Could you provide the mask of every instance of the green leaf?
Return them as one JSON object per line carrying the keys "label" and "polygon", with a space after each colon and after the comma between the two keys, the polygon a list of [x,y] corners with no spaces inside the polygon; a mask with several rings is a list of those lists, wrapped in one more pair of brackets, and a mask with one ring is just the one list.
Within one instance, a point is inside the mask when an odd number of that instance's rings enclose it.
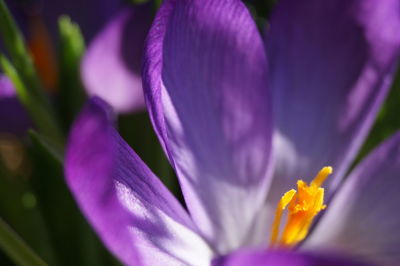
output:
{"label": "green leaf", "polygon": [[0,246],[4,251],[17,265],[25,266],[41,266],[48,265],[38,256],[34,252],[0,217]]}
{"label": "green leaf", "polygon": [[10,57],[11,62],[2,54],[0,58],[0,64],[4,72],[13,82],[17,90],[18,97],[29,113],[40,131],[45,135],[52,139],[53,142],[63,143],[63,135],[58,127],[54,111],[43,91],[40,81],[35,69],[30,55],[26,48],[23,37],[3,0],[0,0],[0,35]]}
{"label": "green leaf", "polygon": [[[12,226],[13,230],[31,247],[34,249],[35,253],[43,259],[49,264],[57,266],[53,248],[50,242],[49,233],[45,224],[37,202],[37,197],[33,192],[29,183],[30,169],[28,156],[24,155],[24,161],[19,170],[10,172],[9,168],[5,166],[3,158],[0,158],[0,211],[2,219],[8,224]],[[0,253],[0,265],[6,264],[1,259]]]}
{"label": "green leaf", "polygon": [[0,66],[4,72],[10,79],[14,85],[19,99],[26,109],[30,114],[32,119],[35,123],[37,127],[42,133],[50,138],[55,145],[61,146],[63,142],[63,138],[57,126],[55,119],[50,114],[48,109],[38,101],[37,101],[35,96],[30,93],[26,85],[19,74],[15,68],[11,63],[5,56],[0,54]]}
{"label": "green leaf", "polygon": [[39,133],[32,129],[28,131],[30,138],[33,143],[34,146],[50,155],[53,159],[61,165],[63,162],[63,153],[64,153],[61,147],[57,147],[52,145],[47,138],[43,136]]}
{"label": "green leaf", "polygon": [[155,5],[156,9],[157,9],[161,6],[162,2],[162,0],[156,0],[154,1]]}
{"label": "green leaf", "polygon": [[371,130],[366,140],[363,145],[354,165],[360,161],[370,152],[383,141],[388,138],[395,133],[400,130],[400,120],[398,115],[399,111],[400,95],[400,67],[396,74],[391,88],[389,94],[380,111],[377,117],[376,121]]}
{"label": "green leaf", "polygon": [[39,79],[34,68],[32,60],[26,48],[25,43],[23,37],[3,0],[0,0],[0,21],[3,23],[0,23],[0,33],[4,42],[5,47],[9,53],[13,63],[15,67],[21,74],[24,78],[24,82],[29,83],[33,87],[35,92],[39,92],[40,87],[41,87]]}
{"label": "green leaf", "polygon": [[141,4],[149,2],[149,0],[125,0],[129,3],[134,4]]}
{"label": "green leaf", "polygon": [[80,77],[80,65],[82,56],[85,50],[85,43],[79,27],[77,24],[72,22],[68,16],[61,16],[59,20],[60,48],[59,51],[60,77],[60,97],[62,100],[60,103],[60,111],[65,121],[64,122],[68,127],[80,109],[81,109],[85,99],[85,96]]}

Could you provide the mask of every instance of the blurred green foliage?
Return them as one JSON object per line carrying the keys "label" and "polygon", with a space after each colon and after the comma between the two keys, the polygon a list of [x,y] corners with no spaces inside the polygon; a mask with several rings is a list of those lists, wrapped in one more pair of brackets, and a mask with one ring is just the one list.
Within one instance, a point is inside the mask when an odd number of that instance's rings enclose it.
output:
{"label": "blurred green foliage", "polygon": [[379,113],[376,121],[366,141],[363,146],[359,155],[358,160],[359,161],[375,147],[380,143],[386,139],[400,129],[400,115],[399,117],[400,109],[400,70],[398,70],[387,98]]}
{"label": "blurred green foliage", "polygon": [[0,218],[0,247],[17,263],[15,264],[24,265],[39,266],[48,265],[44,261],[35,254],[13,230]]}
{"label": "blurred green foliage", "polygon": [[56,145],[60,146],[64,142],[64,138],[57,121],[54,110],[44,92],[42,88],[41,82],[33,63],[30,53],[27,51],[24,39],[22,35],[3,0],[0,0],[0,35],[11,59],[9,62],[3,54],[0,58],[0,65],[3,70],[10,78],[14,82],[20,101],[26,108],[39,130],[46,136]]}
{"label": "blurred green foliage", "polygon": [[59,20],[59,33],[60,37],[59,48],[59,68],[60,72],[59,77],[59,96],[58,100],[60,108],[60,115],[65,130],[67,130],[84,103],[85,97],[80,77],[80,64],[81,58],[85,50],[85,42],[78,25],[72,22],[68,16],[62,16]]}

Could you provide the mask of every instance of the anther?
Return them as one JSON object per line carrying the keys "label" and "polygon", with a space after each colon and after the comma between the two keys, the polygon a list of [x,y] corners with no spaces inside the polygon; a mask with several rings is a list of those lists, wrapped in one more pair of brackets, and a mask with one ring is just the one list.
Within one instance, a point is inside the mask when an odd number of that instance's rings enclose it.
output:
{"label": "anther", "polygon": [[[319,172],[309,186],[308,184],[302,180],[297,180],[297,191],[293,189],[290,190],[283,195],[277,206],[274,220],[272,226],[271,231],[270,246],[284,246],[288,247],[296,245],[306,237],[313,220],[317,216],[320,211],[325,209],[327,205],[324,205],[324,190],[321,186],[326,179],[332,172],[332,167],[324,167]],[[287,208],[288,212],[286,224],[279,238],[279,229],[283,212]]]}

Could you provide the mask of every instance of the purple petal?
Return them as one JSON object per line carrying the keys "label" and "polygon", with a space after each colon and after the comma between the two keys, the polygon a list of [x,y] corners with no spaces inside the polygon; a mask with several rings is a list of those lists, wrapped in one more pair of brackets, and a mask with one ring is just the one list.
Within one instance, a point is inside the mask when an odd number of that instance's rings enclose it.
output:
{"label": "purple petal", "polygon": [[286,251],[240,251],[218,258],[213,261],[213,266],[245,266],[249,265],[254,266],[267,266],[271,265],[282,266],[315,266],[319,265],[330,266],[335,266],[339,265],[344,266],[357,266],[366,265],[359,262],[333,254],[328,255],[324,254],[301,253]]}
{"label": "purple petal", "polygon": [[312,249],[320,247],[334,249],[363,257],[379,265],[398,265],[400,258],[400,215],[399,211],[400,193],[400,133],[398,133],[382,144],[363,160],[350,175],[333,199],[315,230],[305,244],[305,248]]}
{"label": "purple petal", "polygon": [[274,147],[277,166],[269,200],[275,206],[282,194],[294,186],[297,179],[302,178],[309,182],[323,166],[332,165],[335,173],[328,181],[328,195],[334,191],[357,153],[371,126],[390,85],[395,64],[399,54],[400,40],[400,2],[396,0],[344,0],[332,1],[310,0],[281,0],[273,14],[267,39],[267,47],[271,72],[271,79],[274,98],[276,129],[274,137]]}
{"label": "purple petal", "polygon": [[4,75],[0,73],[0,133],[8,133],[15,134],[19,136],[23,136],[31,125],[30,121],[24,108],[19,101],[17,97],[15,89],[13,85],[9,79]]}
{"label": "purple petal", "polygon": [[153,18],[152,10],[149,4],[132,8],[126,8],[117,13],[101,32],[96,37],[89,47],[83,60],[82,69],[82,77],[89,95],[97,95],[106,100],[119,112],[127,112],[144,109],[145,105],[144,102],[141,75],[141,63],[144,46],[144,42]]}
{"label": "purple petal", "polygon": [[241,1],[235,0],[212,1],[208,0],[180,1],[166,0],[160,10],[149,35],[145,60],[144,77],[145,96],[153,123],[162,144],[179,177],[186,202],[192,217],[205,236],[219,252],[225,252],[245,244],[250,229],[255,216],[265,196],[268,180],[267,170],[269,163],[271,127],[270,105],[266,83],[266,58],[261,38],[248,11]]}
{"label": "purple petal", "polygon": [[198,260],[201,265],[209,263],[211,252],[207,245],[197,234],[195,228],[186,212],[172,195],[122,139],[115,130],[112,124],[114,118],[108,106],[98,98],[94,98],[87,105],[76,122],[71,132],[68,144],[66,159],[66,175],[68,184],[74,195],[81,209],[108,248],[125,264],[138,265],[138,260],[144,265],[177,265],[188,263],[192,260]]}

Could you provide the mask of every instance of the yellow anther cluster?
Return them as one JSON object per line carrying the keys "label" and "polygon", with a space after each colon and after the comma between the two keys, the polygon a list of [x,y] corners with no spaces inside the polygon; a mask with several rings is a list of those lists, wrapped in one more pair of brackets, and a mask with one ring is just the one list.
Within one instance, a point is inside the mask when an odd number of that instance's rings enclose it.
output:
{"label": "yellow anther cluster", "polygon": [[[301,241],[306,237],[313,220],[320,211],[326,208],[324,204],[324,190],[321,186],[325,180],[332,172],[332,167],[323,167],[314,179],[309,185],[302,180],[297,180],[297,191],[293,189],[285,193],[282,197],[277,206],[275,217],[272,227],[271,234],[271,247],[280,246],[286,247],[295,245]],[[281,219],[283,212],[287,207],[288,210],[287,221],[280,237],[279,236],[279,230]]]}

